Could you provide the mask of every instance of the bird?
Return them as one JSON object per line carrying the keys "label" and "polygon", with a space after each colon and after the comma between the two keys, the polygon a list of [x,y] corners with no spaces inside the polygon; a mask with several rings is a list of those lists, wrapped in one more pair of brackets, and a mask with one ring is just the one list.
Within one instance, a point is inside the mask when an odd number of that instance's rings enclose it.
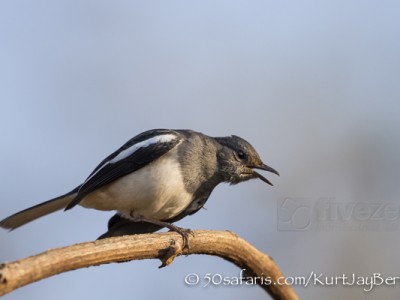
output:
{"label": "bird", "polygon": [[0,221],[0,227],[12,230],[41,217],[59,210],[69,210],[77,205],[103,211],[116,211],[115,215],[109,220],[107,232],[101,235],[99,239],[130,234],[150,233],[166,228],[181,234],[185,246],[189,247],[188,237],[192,230],[177,227],[174,223],[187,216],[192,215],[203,208],[214,188],[221,183],[237,184],[252,179],[259,179],[272,186],[272,182],[255,170],[263,170],[279,175],[275,169],[263,163],[258,153],[250,143],[238,136],[212,137],[196,131],[185,129],[153,129],[141,133],[130,139],[117,150],[105,158],[90,174],[85,181],[68,193],[36,205],[16,213]]}

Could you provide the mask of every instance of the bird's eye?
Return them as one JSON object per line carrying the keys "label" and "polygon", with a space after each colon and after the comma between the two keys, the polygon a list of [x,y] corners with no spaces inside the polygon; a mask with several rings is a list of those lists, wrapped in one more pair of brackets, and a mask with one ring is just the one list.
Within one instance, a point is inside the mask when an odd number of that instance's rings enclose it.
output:
{"label": "bird's eye", "polygon": [[237,157],[241,160],[242,160],[246,159],[246,155],[243,151],[239,151],[238,153],[237,151]]}

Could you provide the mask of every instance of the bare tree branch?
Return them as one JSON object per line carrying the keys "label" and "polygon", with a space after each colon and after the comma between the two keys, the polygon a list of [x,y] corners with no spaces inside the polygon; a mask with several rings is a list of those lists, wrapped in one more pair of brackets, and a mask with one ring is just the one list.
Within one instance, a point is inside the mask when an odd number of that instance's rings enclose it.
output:
{"label": "bare tree branch", "polygon": [[[81,268],[115,262],[156,258],[162,261],[162,266],[169,265],[175,257],[184,254],[204,254],[215,255],[225,259],[246,270],[246,276],[258,277],[257,283],[270,294],[273,299],[298,299],[291,286],[282,284],[283,276],[279,269],[270,257],[262,253],[247,242],[231,232],[225,231],[194,231],[195,236],[190,238],[190,251],[182,250],[182,240],[181,236],[173,232],[125,236],[77,244],[61,248],[52,249],[36,255],[13,262],[0,264],[0,297],[20,287],[60,273]],[[272,284],[264,284],[266,279],[271,280]]]}

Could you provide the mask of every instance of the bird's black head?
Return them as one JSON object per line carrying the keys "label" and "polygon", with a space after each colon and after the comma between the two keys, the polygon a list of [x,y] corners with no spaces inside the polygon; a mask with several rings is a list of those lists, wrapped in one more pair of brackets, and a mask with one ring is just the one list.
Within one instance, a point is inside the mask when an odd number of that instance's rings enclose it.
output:
{"label": "bird's black head", "polygon": [[215,139],[223,146],[219,152],[218,159],[220,166],[221,174],[224,178],[224,180],[232,184],[236,184],[240,182],[255,178],[258,178],[267,183],[273,185],[270,181],[253,169],[258,169],[268,171],[278,175],[280,174],[274,169],[264,164],[253,146],[245,140],[237,136],[233,135],[228,137],[220,137]]}

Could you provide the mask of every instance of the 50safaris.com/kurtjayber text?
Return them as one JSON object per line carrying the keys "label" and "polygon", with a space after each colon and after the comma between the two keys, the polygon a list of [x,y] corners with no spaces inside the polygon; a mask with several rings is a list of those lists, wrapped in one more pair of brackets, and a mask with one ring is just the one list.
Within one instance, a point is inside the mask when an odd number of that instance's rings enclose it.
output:
{"label": "50safaris.com/kurtjayber text", "polygon": [[376,273],[366,276],[358,275],[353,273],[348,275],[344,274],[332,276],[325,275],[322,273],[317,273],[313,271],[308,276],[295,276],[279,277],[275,283],[269,276],[262,277],[258,276],[254,277],[244,275],[246,270],[242,269],[237,276],[227,276],[217,273],[205,273],[203,276],[196,273],[187,274],[184,279],[185,284],[191,286],[199,286],[203,287],[214,286],[228,286],[251,285],[291,285],[307,287],[310,286],[356,286],[363,287],[363,291],[368,292],[372,291],[376,286],[392,286],[400,284],[400,275],[396,276],[384,276],[380,273]]}

